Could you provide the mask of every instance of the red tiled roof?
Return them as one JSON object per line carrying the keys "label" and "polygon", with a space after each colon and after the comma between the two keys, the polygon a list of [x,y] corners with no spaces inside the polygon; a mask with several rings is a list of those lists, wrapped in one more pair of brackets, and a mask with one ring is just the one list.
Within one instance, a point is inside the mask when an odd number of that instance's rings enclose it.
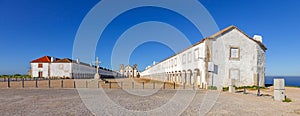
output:
{"label": "red tiled roof", "polygon": [[51,61],[51,57],[49,56],[43,56],[43,57],[36,59],[30,62],[33,63],[42,63],[40,62],[46,63],[50,63]]}

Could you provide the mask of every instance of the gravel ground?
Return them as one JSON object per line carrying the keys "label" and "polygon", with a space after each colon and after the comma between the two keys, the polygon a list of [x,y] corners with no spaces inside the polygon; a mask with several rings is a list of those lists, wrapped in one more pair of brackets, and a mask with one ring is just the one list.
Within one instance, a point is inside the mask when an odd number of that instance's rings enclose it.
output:
{"label": "gravel ground", "polygon": [[22,115],[26,116],[37,115],[49,115],[47,116],[54,115],[92,115],[90,111],[88,110],[82,102],[76,90],[74,89],[0,89],[0,115],[3,116]]}
{"label": "gravel ground", "polygon": [[[29,88],[25,89],[0,89],[0,116],[23,115],[80,115],[118,115],[152,115],[156,113],[145,114],[143,111],[151,111],[164,106],[166,103],[171,102],[172,105],[167,109],[171,111],[162,110],[159,115],[168,115],[173,113],[177,112],[176,108],[179,108],[178,103],[186,102],[187,98],[180,99],[176,101],[169,101],[171,99],[176,95],[176,92],[181,92],[181,97],[196,91],[188,90],[160,90],[149,96],[137,96],[120,89],[106,89],[103,91],[107,94],[100,94],[101,89],[79,89],[79,91],[75,89],[36,89]],[[273,101],[271,96],[256,97],[254,91],[250,91],[246,95],[239,93],[234,94],[226,92],[220,92],[220,96],[217,91],[211,91],[197,90],[194,97],[189,105],[180,115],[226,115],[289,115],[300,115],[300,88],[292,88],[286,87],[286,93],[293,102],[289,103],[285,103],[277,101]],[[150,91],[154,91],[151,89],[132,89],[141,92]],[[272,94],[272,90],[266,90],[261,92],[265,94]],[[205,104],[202,104],[206,102],[213,102],[213,106],[209,106]],[[212,98],[213,95],[219,95],[214,103]],[[103,99],[107,95],[112,102]],[[133,111],[135,113],[127,113],[123,110]],[[79,92],[81,90],[88,93],[84,94]],[[207,108],[208,113],[205,113],[205,108]],[[94,105],[85,105],[84,103],[92,104]],[[115,103],[118,107],[111,105]],[[91,101],[94,99],[99,99],[96,101]]]}

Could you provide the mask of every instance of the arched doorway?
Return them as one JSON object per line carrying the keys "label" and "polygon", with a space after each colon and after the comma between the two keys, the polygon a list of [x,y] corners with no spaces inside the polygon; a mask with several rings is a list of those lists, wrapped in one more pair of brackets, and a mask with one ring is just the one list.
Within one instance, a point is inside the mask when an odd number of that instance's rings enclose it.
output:
{"label": "arched doorway", "polygon": [[189,69],[187,72],[187,74],[188,84],[191,85],[193,84],[193,75],[192,70]]}

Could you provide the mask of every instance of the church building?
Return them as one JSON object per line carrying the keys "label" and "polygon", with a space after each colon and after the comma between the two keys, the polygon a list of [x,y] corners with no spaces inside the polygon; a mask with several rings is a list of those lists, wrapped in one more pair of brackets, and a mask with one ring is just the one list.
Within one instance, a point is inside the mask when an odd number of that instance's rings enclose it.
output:
{"label": "church building", "polygon": [[132,78],[136,78],[140,76],[140,72],[138,71],[137,64],[134,64],[133,68],[132,66],[128,65],[124,67],[124,65],[122,64],[120,64],[120,68],[119,71],[118,71],[122,78],[123,77]]}

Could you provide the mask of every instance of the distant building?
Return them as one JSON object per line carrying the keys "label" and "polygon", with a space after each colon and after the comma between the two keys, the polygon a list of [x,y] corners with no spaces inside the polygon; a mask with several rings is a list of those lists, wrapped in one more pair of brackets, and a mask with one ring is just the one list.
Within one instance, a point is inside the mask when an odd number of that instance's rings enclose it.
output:
{"label": "distant building", "polygon": [[125,68],[123,64],[121,64],[120,67],[119,71],[118,71],[120,75],[120,76],[125,77],[132,78],[139,77],[140,73],[137,68],[137,64],[136,63],[133,67],[129,65],[128,64]]}
{"label": "distant building", "polygon": [[260,86],[264,86],[265,72],[265,53],[267,49],[262,42],[262,36],[256,35],[252,38],[243,32],[235,26],[231,26],[209,37],[205,38],[184,50],[160,62],[154,64],[154,66],[148,67],[140,74],[144,77],[150,77],[150,78],[164,81],[175,82],[179,84],[185,84],[190,85],[194,84],[200,87],[206,88],[210,86],[214,86],[221,90],[223,86],[224,87],[228,87],[229,85],[242,86],[250,86],[259,84]]}
{"label": "distant building", "polygon": [[[31,67],[30,71],[31,77],[36,77],[55,78],[70,78],[74,79],[81,78],[94,78],[94,76],[96,72],[96,68],[94,65],[80,62],[79,59],[75,60],[72,60],[68,58],[59,59],[59,58],[52,57],[48,56],[45,56],[34,60],[30,62],[30,67]],[[100,67],[99,70],[100,75],[104,77],[117,75],[115,74],[117,73],[111,70]]]}

